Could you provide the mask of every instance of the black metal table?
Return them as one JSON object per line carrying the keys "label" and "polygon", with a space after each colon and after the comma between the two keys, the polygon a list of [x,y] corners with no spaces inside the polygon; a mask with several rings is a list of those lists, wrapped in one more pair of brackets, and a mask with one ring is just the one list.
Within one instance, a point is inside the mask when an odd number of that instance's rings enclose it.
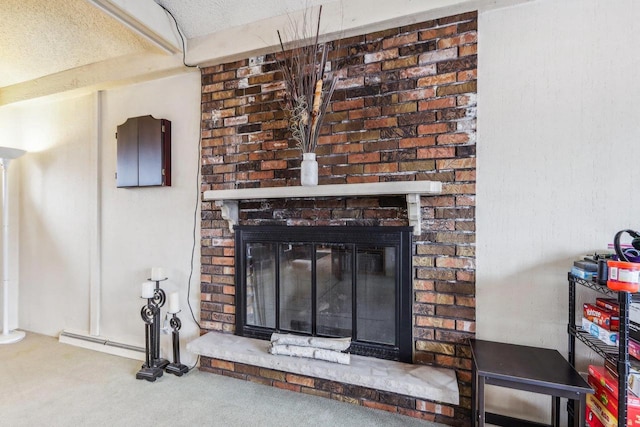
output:
{"label": "black metal table", "polygon": [[577,401],[580,415],[575,417],[576,425],[583,427],[587,392],[592,394],[593,390],[574,368],[567,362],[557,350],[487,341],[474,339],[470,339],[473,360],[472,375],[472,425],[483,426],[487,423],[504,426],[540,426],[547,425],[491,413],[485,414],[484,388],[486,384],[544,394],[552,396],[552,426],[559,426],[559,415],[560,397]]}

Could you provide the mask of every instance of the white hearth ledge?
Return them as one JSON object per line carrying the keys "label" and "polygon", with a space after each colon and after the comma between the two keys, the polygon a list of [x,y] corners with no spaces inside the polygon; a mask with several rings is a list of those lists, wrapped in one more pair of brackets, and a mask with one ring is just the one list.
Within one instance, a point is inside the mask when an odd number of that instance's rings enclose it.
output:
{"label": "white hearth ledge", "polygon": [[229,228],[233,233],[233,226],[239,223],[238,200],[246,200],[282,198],[309,198],[332,197],[344,197],[348,196],[361,197],[387,195],[405,195],[407,203],[409,225],[413,227],[413,235],[421,235],[421,229],[420,196],[440,194],[442,190],[442,183],[435,181],[401,181],[399,182],[387,182],[325,185],[311,186],[296,186],[240,189],[222,190],[213,190],[205,191],[203,197],[204,201],[214,201],[216,206],[221,208],[222,217],[229,222]]}
{"label": "white hearth ledge", "polygon": [[268,349],[271,342],[215,332],[210,332],[186,344],[188,351],[203,356],[281,371],[396,393],[426,400],[455,405],[459,405],[459,391],[455,371],[448,369],[403,363],[361,356],[352,355],[350,365],[344,365],[318,360],[269,354]]}

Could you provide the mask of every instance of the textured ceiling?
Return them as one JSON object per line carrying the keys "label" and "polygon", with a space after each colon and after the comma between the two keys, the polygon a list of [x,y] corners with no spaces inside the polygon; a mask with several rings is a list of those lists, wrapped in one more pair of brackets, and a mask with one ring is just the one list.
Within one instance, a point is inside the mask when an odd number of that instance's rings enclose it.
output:
{"label": "textured ceiling", "polygon": [[[156,47],[85,0],[0,0],[0,88],[12,85],[81,66],[135,53],[150,52],[159,53]],[[330,2],[335,0],[154,0],[172,12],[187,38],[194,38],[232,27]]]}
{"label": "textured ceiling", "polygon": [[152,45],[103,12],[84,0],[0,0],[0,87],[6,86],[65,70],[119,56],[156,49]]}

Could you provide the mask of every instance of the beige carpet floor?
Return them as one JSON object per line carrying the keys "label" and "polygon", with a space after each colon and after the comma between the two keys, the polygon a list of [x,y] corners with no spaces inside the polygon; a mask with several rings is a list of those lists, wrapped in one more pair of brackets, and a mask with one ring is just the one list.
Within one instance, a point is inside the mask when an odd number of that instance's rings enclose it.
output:
{"label": "beige carpet floor", "polygon": [[16,344],[0,345],[0,426],[247,426],[315,426],[368,427],[375,426],[432,427],[441,425],[408,417],[243,381],[194,370],[182,377],[166,374],[153,383],[134,379],[141,362],[59,343],[56,338],[29,333],[24,340]]}

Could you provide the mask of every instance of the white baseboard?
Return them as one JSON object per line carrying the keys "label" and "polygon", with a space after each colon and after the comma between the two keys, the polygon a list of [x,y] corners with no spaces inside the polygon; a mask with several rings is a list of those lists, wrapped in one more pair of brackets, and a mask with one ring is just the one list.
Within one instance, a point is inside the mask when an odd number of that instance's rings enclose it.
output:
{"label": "white baseboard", "polygon": [[68,331],[62,331],[59,336],[59,342],[83,348],[119,356],[141,361],[145,361],[145,349],[143,348],[115,342],[111,341],[106,338],[97,336],[93,336],[83,333]]}

